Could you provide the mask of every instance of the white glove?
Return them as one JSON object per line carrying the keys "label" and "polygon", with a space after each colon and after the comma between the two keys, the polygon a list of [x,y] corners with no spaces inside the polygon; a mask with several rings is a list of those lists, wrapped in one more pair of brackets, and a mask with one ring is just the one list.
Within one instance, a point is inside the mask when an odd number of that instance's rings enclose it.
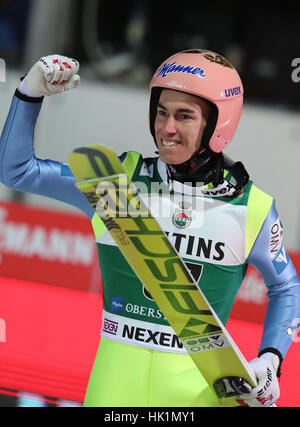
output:
{"label": "white glove", "polygon": [[279,366],[279,357],[273,353],[268,352],[255,359],[249,363],[255,374],[257,379],[258,385],[252,389],[250,393],[240,395],[236,401],[243,406],[256,407],[271,407],[279,397],[280,391],[277,375],[277,371]]}
{"label": "white glove", "polygon": [[80,84],[80,76],[77,74],[79,70],[79,61],[60,55],[50,55],[41,58],[36,62],[22,81],[18,89],[23,94],[32,97],[39,97],[47,95],[48,96],[75,88]]}

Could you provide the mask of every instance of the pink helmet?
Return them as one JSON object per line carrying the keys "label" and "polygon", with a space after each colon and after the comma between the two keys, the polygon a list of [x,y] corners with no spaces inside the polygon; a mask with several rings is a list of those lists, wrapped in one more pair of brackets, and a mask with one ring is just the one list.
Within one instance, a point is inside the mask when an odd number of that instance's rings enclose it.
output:
{"label": "pink helmet", "polygon": [[234,67],[222,56],[214,52],[197,49],[193,50],[188,50],[175,54],[167,59],[157,70],[154,75],[150,84],[151,95],[150,100],[150,130],[155,140],[154,125],[156,113],[156,108],[161,89],[172,89],[184,92],[198,96],[208,101],[214,106],[215,113],[213,119],[209,126],[207,124],[206,134],[202,145],[208,146],[213,152],[218,153],[222,151],[229,143],[233,137],[239,122],[241,114],[243,102],[243,86],[240,78]]}

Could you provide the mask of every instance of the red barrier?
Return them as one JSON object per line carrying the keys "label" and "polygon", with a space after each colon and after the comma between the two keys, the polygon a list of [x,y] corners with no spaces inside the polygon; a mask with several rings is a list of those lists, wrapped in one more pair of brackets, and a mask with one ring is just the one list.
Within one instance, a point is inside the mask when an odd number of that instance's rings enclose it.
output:
{"label": "red barrier", "polygon": [[24,391],[57,398],[83,402],[85,390],[99,342],[101,323],[102,301],[101,296],[93,292],[87,292],[10,278],[0,278],[0,388]]}
{"label": "red barrier", "polygon": [[82,402],[90,372],[99,342],[101,323],[102,299],[99,291],[101,287],[101,278],[94,235],[89,219],[81,214],[68,213],[29,206],[20,203],[0,202],[0,388],[18,390],[64,399]]}
{"label": "red barrier", "polygon": [[100,291],[100,272],[98,266],[94,234],[89,219],[81,214],[71,214],[32,207],[19,203],[0,202],[0,275],[66,287],[74,289]]}
{"label": "red barrier", "polygon": [[[102,304],[101,297],[95,293],[81,291],[7,278],[0,278],[0,388],[23,391],[49,397],[79,402],[83,401],[88,380],[98,346],[101,323],[101,316]],[[283,363],[281,383],[281,396],[277,406],[300,406],[300,397],[298,391],[298,384],[300,380],[299,350],[300,335],[296,337]],[[262,324],[231,319],[228,323],[228,330],[247,359],[250,360],[256,357],[262,333]]]}
{"label": "red barrier", "polygon": [[[51,397],[82,402],[93,361],[98,347],[101,323],[102,300],[99,292],[101,281],[93,232],[88,218],[81,215],[69,214],[25,206],[21,204],[0,202],[0,384],[0,388],[30,392]],[[233,308],[229,323],[234,333],[234,338],[249,360],[256,356],[267,302],[265,286],[258,272],[250,266]],[[287,373],[283,378],[283,395],[280,402],[282,406],[300,405],[297,395],[297,387],[300,377],[296,355],[298,351],[299,332],[285,362]],[[297,270],[300,271],[300,254],[289,253]],[[242,320],[242,328],[237,327]],[[245,320],[260,323],[249,323]]]}

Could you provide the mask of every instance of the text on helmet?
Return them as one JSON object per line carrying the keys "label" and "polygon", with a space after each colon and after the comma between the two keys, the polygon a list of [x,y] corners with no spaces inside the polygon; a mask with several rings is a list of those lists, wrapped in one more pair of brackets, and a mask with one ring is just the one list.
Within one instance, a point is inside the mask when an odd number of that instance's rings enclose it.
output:
{"label": "text on helmet", "polygon": [[241,87],[239,86],[236,87],[227,89],[225,89],[225,95],[227,98],[233,96],[241,94]]}
{"label": "text on helmet", "polygon": [[157,77],[160,77],[165,78],[170,73],[186,73],[199,76],[200,77],[206,77],[204,69],[203,69],[199,67],[195,67],[188,65],[183,65],[179,64],[178,65],[176,61],[171,63],[166,63],[161,66],[158,71]]}

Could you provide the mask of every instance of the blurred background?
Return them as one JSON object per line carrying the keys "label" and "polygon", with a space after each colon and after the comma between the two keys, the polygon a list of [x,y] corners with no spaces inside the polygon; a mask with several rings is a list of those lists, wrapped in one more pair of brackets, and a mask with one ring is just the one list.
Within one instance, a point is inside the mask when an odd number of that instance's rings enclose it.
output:
{"label": "blurred background", "polygon": [[[299,0],[291,0],[285,4],[253,1],[246,3],[235,0],[207,2],[191,1],[183,4],[145,0],[110,2],[99,0],[0,0],[0,57],[6,65],[0,76],[0,127],[4,125],[13,93],[20,79],[41,56],[58,53],[78,59],[81,65],[81,84],[79,90],[45,99],[36,129],[35,146],[37,157],[66,161],[72,150],[79,146],[97,142],[112,146],[119,154],[130,149],[140,151],[146,156],[154,155],[154,145],[148,129],[148,84],[157,66],[174,52],[190,48],[202,48],[218,52],[230,60],[241,74],[245,92],[244,111],[234,140],[226,150],[226,155],[243,162],[255,184],[275,197],[283,225],[286,247],[298,257],[300,249],[300,190],[299,168],[300,148],[300,52],[299,26],[300,6]],[[43,228],[46,241],[61,222],[60,245],[67,247],[80,227],[82,241],[89,245],[92,240],[92,233],[84,218],[72,208],[56,201],[12,191],[0,184],[0,244],[1,256],[0,275],[14,281],[10,284],[21,292],[20,279],[26,280],[26,290],[31,289],[34,301],[41,288],[36,289],[37,284],[44,284],[42,298],[45,306],[53,287],[60,293],[62,309],[57,324],[65,323],[64,298],[81,301],[85,297],[88,312],[92,303],[96,313],[87,318],[85,311],[81,308],[81,315],[69,324],[74,330],[74,321],[83,332],[90,326],[85,352],[79,357],[78,348],[74,349],[75,337],[66,329],[60,343],[67,346],[62,353],[72,353],[72,363],[55,353],[49,360],[49,349],[44,343],[37,345],[35,354],[28,352],[29,345],[23,336],[23,354],[16,354],[21,345],[17,339],[10,349],[8,337],[10,315],[15,319],[16,308],[8,312],[9,301],[15,301],[16,290],[7,296],[7,305],[0,305],[0,347],[7,349],[0,363],[0,393],[2,389],[2,405],[20,406],[29,404],[31,392],[34,406],[81,405],[86,382],[98,341],[99,316],[96,312],[101,284],[96,280],[95,259],[92,251],[85,264],[78,261],[75,279],[70,271],[76,261],[62,257],[48,259],[38,251],[29,259],[21,247],[25,240],[16,245],[16,235],[31,236],[36,232],[36,224]],[[236,319],[262,323],[263,314],[253,317],[253,308],[264,310],[266,302],[264,288],[260,277],[252,271],[239,298],[242,309],[235,311]],[[35,331],[42,341],[52,323],[41,309],[33,315],[37,319],[23,331],[25,335],[43,319],[43,330]],[[25,360],[25,354],[40,367],[40,373],[33,382],[32,369]],[[50,338],[52,349],[57,347],[57,329],[53,329]],[[52,384],[55,375],[58,383],[65,385],[62,391]],[[66,363],[72,371],[62,381]],[[63,279],[53,276],[53,270],[68,272],[60,275]],[[20,208],[27,219],[26,225],[20,220]],[[45,213],[46,223],[41,222],[41,212]],[[44,380],[51,364],[52,374]],[[29,315],[24,312],[18,319],[25,319]],[[50,269],[45,280],[45,268]],[[69,379],[73,374],[74,380],[71,384]],[[71,221],[75,226],[69,231]],[[3,283],[3,293],[8,285]]]}
{"label": "blurred background", "polygon": [[[210,6],[192,0],[187,7],[170,7],[168,2],[157,5],[154,1],[146,0],[123,1],[118,3],[90,0],[0,0],[0,57],[6,61],[6,82],[1,84],[0,122],[4,124],[12,95],[19,81],[40,56],[56,52],[76,58],[81,62],[81,88],[64,96],[51,97],[44,103],[36,131],[36,151],[38,156],[64,161],[75,147],[97,141],[110,145],[120,153],[130,148],[153,156],[154,146],[148,128],[148,85],[154,71],[163,60],[178,50],[195,47],[205,48],[223,54],[236,66],[243,80],[245,92],[245,108],[235,138],[226,151],[233,159],[243,161],[255,183],[276,198],[282,221],[286,225],[285,236],[290,249],[300,249],[300,195],[298,166],[300,133],[299,111],[300,107],[300,44],[298,33],[299,2],[291,0],[284,6],[255,1],[245,5],[238,1],[216,1]],[[30,203],[41,203],[60,208],[59,203],[19,194],[13,197],[23,197]],[[3,198],[7,194],[3,188]]]}

